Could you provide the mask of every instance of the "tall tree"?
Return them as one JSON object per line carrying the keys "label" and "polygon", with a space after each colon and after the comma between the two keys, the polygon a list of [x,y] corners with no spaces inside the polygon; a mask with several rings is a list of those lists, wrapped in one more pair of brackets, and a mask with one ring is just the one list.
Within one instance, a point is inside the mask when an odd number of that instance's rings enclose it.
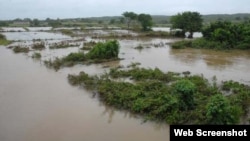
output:
{"label": "tall tree", "polygon": [[186,12],[180,13],[176,15],[171,17],[172,28],[177,28],[182,29],[183,33],[188,32],[190,33],[188,37],[189,38],[193,38],[193,33],[196,32],[200,31],[202,27],[202,24],[203,20],[200,14],[201,13],[195,12],[191,12],[190,11]]}
{"label": "tall tree", "polygon": [[137,15],[136,13],[132,12],[125,12],[122,14],[125,18],[125,19],[127,26],[128,30],[130,27],[131,22],[136,20],[138,16]]}
{"label": "tall tree", "polygon": [[151,28],[153,24],[152,18],[151,15],[147,14],[141,14],[138,16],[138,20],[141,24],[143,31],[147,31],[151,30]]}

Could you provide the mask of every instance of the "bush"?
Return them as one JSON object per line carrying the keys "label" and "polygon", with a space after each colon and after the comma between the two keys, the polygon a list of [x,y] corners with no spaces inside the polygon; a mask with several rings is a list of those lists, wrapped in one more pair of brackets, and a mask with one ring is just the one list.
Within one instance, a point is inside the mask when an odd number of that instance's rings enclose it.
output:
{"label": "bush", "polygon": [[104,43],[98,42],[100,43],[98,43],[86,54],[87,58],[92,59],[105,59],[118,58],[119,50],[119,44],[117,40],[111,40],[113,41],[108,41]]}
{"label": "bush", "polygon": [[235,106],[231,106],[228,100],[223,95],[219,94],[218,94],[211,97],[206,107],[206,111],[207,121],[206,119],[207,124],[214,124],[218,125],[231,124],[235,124],[239,122],[240,118],[241,111],[239,107]]}
{"label": "bush", "polygon": [[178,96],[179,101],[180,109],[184,110],[188,110],[193,109],[195,104],[194,103],[194,94],[196,91],[196,87],[191,81],[183,79],[184,80],[178,80],[173,86],[173,94]]}

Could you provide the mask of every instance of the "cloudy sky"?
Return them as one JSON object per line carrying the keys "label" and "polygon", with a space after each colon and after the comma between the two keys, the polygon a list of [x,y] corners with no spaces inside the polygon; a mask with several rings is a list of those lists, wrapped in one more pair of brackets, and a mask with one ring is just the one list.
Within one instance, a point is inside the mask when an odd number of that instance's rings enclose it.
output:
{"label": "cloudy sky", "polygon": [[48,17],[51,18],[72,18],[87,17],[110,16],[117,16],[121,15],[124,11],[132,11],[138,13],[147,13],[153,15],[171,15],[175,14],[179,12],[188,11],[197,11],[203,14],[221,14],[244,13],[250,13],[250,0],[0,0],[0,20],[12,19],[19,18],[35,18],[44,19]]}

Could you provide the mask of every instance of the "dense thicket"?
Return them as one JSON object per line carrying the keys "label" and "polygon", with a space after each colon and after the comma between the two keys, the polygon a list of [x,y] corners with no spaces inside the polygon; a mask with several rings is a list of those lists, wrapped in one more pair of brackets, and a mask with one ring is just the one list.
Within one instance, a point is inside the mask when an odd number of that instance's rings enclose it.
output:
{"label": "dense thicket", "polygon": [[[111,69],[110,72],[99,77],[95,76],[90,76],[84,72],[82,72],[78,75],[68,75],[69,82],[74,85],[80,85],[91,90],[96,90],[103,102],[111,106],[113,106],[119,109],[124,109],[137,114],[143,115],[145,119],[165,122],[171,124],[230,124],[236,124],[240,123],[240,118],[244,116],[248,113],[248,109],[250,105],[250,87],[237,82],[229,81],[223,82],[222,86],[217,86],[216,83],[212,84],[206,79],[201,76],[193,76],[185,75],[183,76],[179,74],[171,72],[165,73],[158,69],[147,69],[134,67],[134,68],[127,70]],[[131,79],[132,82],[121,81],[121,80]],[[225,96],[225,93],[230,93],[230,95]]]}
{"label": "dense thicket", "polygon": [[192,40],[186,40],[174,43],[172,46],[174,48],[183,48],[187,47],[198,48],[219,49],[250,49],[250,21],[248,22],[238,23],[234,23],[223,21],[225,22],[217,21],[219,22],[212,23],[204,28],[202,31],[203,37],[201,38],[196,39]]}

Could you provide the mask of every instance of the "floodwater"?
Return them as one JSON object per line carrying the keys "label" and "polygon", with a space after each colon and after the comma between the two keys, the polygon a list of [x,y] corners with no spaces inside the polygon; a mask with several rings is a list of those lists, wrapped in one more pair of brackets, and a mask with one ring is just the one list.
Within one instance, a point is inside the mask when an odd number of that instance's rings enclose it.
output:
{"label": "floodwater", "polygon": [[[160,124],[152,122],[148,122],[144,123],[142,118],[131,114],[125,111],[119,111],[104,105],[97,98],[93,97],[93,93],[84,89],[85,88],[73,87],[67,82],[67,74],[77,74],[82,70],[92,75],[96,74],[100,74],[108,70],[106,67],[126,66],[134,62],[141,62],[141,67],[152,68],[157,67],[164,71],[171,71],[178,72],[189,71],[193,74],[202,75],[210,80],[215,75],[219,81],[232,79],[250,85],[250,51],[219,51],[195,49],[186,49],[174,50],[169,47],[169,43],[176,41],[172,39],[144,38],[136,38],[133,40],[119,40],[121,47],[119,57],[124,59],[119,61],[114,61],[101,64],[83,65],[77,65],[73,67],[63,68],[57,71],[45,67],[42,61],[64,56],[72,52],[78,52],[80,47],[73,47],[62,49],[51,49],[47,48],[38,52],[42,54],[41,60],[32,59],[31,56],[34,51],[26,54],[14,54],[12,50],[0,45],[0,141],[86,141],[153,141],[169,141],[169,126],[165,124]],[[14,44],[27,44],[32,43],[24,40],[30,40],[45,37],[44,34],[50,34],[53,40],[45,41],[49,43],[73,38],[58,34],[42,32],[35,32],[38,36],[33,36],[33,32],[26,32],[31,36],[26,36],[25,32],[12,32],[16,34],[4,33],[9,39],[23,40]],[[138,45],[144,46],[141,50],[135,49]],[[88,36],[87,41],[93,40]]]}

